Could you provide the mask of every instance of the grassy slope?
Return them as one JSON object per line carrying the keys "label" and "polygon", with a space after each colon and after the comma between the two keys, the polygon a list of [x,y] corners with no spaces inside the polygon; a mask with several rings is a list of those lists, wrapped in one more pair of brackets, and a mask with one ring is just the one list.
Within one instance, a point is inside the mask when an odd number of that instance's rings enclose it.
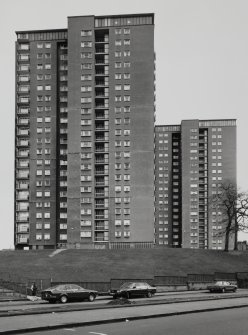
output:
{"label": "grassy slope", "polygon": [[184,275],[195,273],[211,274],[215,272],[243,272],[248,271],[248,252],[236,253],[227,253],[220,251],[183,249],[143,249],[139,250],[66,250],[50,258],[51,251],[0,251],[0,278],[2,273],[8,273],[15,274],[23,278],[47,278],[52,277],[54,281],[107,281],[111,278],[151,278],[155,275]]}

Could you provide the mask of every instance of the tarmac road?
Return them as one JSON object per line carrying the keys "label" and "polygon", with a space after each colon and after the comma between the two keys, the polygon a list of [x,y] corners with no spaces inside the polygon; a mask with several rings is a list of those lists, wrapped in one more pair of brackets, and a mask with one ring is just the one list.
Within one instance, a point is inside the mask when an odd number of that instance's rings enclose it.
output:
{"label": "tarmac road", "polygon": [[94,325],[89,327],[67,328],[57,330],[37,332],[28,333],[31,335],[67,335],[71,334],[76,335],[149,335],[200,335],[198,334],[205,335],[234,335],[232,334],[246,335],[248,327],[248,307],[231,310],[212,311],[194,314],[181,315],[152,319],[147,319],[127,322],[123,322],[99,325]]}
{"label": "tarmac road", "polygon": [[[248,301],[247,297],[233,299],[228,297],[225,299],[219,299],[207,301],[191,301],[165,304],[132,306],[124,307],[111,307],[103,309],[98,309],[62,312],[56,313],[52,312],[39,315],[28,315],[10,316],[1,317],[0,322],[0,334],[14,334],[14,335],[44,330],[45,331],[59,329],[61,334],[61,329],[74,329],[70,332],[75,332],[75,327],[88,327],[113,323],[132,322],[139,320],[166,317],[171,317],[176,315],[207,312],[212,311],[216,312],[223,309],[233,309],[248,308]],[[210,335],[222,335],[227,333],[216,333],[214,332]],[[151,331],[149,334],[158,334]],[[167,334],[172,335],[176,335],[172,332]],[[119,333],[111,333],[116,335]],[[134,332],[133,334],[138,335]],[[246,332],[247,335],[247,327]]]}
{"label": "tarmac road", "polygon": [[[68,310],[79,309],[96,308],[101,306],[105,306],[108,302],[113,300],[112,297],[103,297],[99,296],[95,301],[91,303],[87,301],[64,304],[56,303],[58,304],[49,304],[48,302],[40,300],[36,301],[22,301],[0,302],[0,316],[16,312],[17,313],[22,313],[29,312],[27,313],[37,312],[54,311],[58,312],[59,310],[64,311]],[[129,300],[137,304],[163,302],[168,302],[166,303],[181,301],[193,300],[214,299],[225,299],[229,297],[239,298],[240,297],[248,296],[248,289],[240,289],[235,293],[210,293],[204,290],[200,291],[171,292],[158,293],[151,298],[141,298],[131,299]]]}

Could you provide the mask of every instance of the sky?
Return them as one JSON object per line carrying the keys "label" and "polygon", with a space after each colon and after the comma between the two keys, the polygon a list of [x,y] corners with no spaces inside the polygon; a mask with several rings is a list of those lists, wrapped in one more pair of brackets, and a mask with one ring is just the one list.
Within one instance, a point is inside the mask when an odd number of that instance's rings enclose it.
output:
{"label": "sky", "polygon": [[[122,0],[93,0],[89,1],[83,0],[2,0],[0,4],[0,38],[1,44],[0,61],[1,75],[0,88],[1,106],[0,110],[1,116],[0,148],[1,152],[0,176],[2,176],[0,192],[0,249],[13,247],[14,215],[14,133],[15,111],[15,31],[21,30],[67,28],[67,16],[92,15],[108,15],[138,13],[155,13],[156,86],[156,124],[179,124],[182,119],[200,119],[237,118],[238,133],[237,138],[238,185],[243,190],[248,190],[248,159],[247,155],[248,133],[247,129],[248,119],[248,0]],[[248,234],[242,234],[239,239],[248,239]]]}

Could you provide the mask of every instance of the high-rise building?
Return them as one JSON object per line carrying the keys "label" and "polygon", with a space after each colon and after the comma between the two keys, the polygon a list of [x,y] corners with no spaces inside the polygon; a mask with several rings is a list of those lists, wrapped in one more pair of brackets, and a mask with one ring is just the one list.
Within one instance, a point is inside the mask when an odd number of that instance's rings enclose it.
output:
{"label": "high-rise building", "polygon": [[15,245],[17,249],[29,248],[33,249],[54,248],[58,247],[97,248],[151,247],[154,240],[154,14],[141,14],[135,15],[105,16],[101,17],[89,16],[68,17],[68,29],[33,31],[18,31],[16,46],[16,126],[15,183]]}
{"label": "high-rise building", "polygon": [[156,146],[155,155],[155,236],[156,244],[171,247],[212,249],[224,249],[224,236],[220,233],[223,229],[222,213],[217,211],[211,203],[211,199],[218,192],[218,188],[222,183],[229,182],[236,186],[236,120],[185,120],[179,125],[155,126],[155,137]]}

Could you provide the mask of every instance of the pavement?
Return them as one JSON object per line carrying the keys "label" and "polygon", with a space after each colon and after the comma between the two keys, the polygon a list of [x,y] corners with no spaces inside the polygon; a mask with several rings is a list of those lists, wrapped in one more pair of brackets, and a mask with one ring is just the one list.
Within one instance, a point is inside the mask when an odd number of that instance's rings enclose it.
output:
{"label": "pavement", "polygon": [[37,331],[57,329],[61,329],[65,327],[77,327],[101,324],[107,323],[122,322],[151,318],[163,317],[175,315],[185,314],[236,308],[248,307],[248,296],[236,295],[234,299],[231,295],[222,295],[223,299],[217,296],[213,299],[197,300],[188,297],[186,301],[172,300],[169,302],[165,300],[153,301],[153,297],[147,304],[147,300],[141,301],[125,306],[113,306],[104,304],[92,305],[90,309],[82,304],[80,310],[66,310],[68,311],[46,309],[38,316],[33,313],[25,313],[21,315],[10,316],[2,315],[0,322],[0,334],[20,334]]}

